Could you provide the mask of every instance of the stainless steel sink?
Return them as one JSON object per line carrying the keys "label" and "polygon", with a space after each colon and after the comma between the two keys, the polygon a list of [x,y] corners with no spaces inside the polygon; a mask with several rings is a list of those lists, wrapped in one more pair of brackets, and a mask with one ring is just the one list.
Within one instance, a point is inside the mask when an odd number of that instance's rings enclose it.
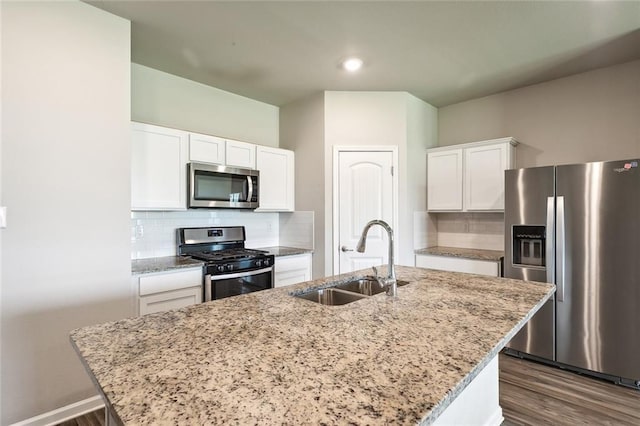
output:
{"label": "stainless steel sink", "polygon": [[384,290],[375,279],[363,278],[359,278],[354,280],[341,284],[336,285],[335,288],[347,291],[366,295],[371,296],[383,292]]}
{"label": "stainless steel sink", "polygon": [[338,290],[333,288],[327,288],[323,289],[315,290],[309,292],[295,295],[297,297],[319,303],[325,305],[342,305],[356,301],[365,298],[366,296],[350,292]]}
{"label": "stainless steel sink", "polygon": [[[364,277],[357,277],[345,282],[339,282],[329,287],[322,289],[317,289],[299,294],[293,294],[293,296],[312,301],[326,305],[342,305],[375,295],[385,291],[374,278],[369,275]],[[410,283],[406,281],[397,281],[397,286],[403,286]]]}

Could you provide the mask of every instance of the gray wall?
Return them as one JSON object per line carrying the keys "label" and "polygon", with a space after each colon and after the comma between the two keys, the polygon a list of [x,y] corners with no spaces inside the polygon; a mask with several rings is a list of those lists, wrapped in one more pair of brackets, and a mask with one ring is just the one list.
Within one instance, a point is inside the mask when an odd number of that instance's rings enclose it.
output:
{"label": "gray wall", "polygon": [[414,211],[426,210],[426,149],[435,145],[437,118],[437,109],[405,92],[377,92],[328,91],[282,107],[280,112],[281,146],[296,151],[296,209],[315,211],[315,221],[314,278],[333,274],[333,164],[333,150],[335,145],[354,146],[394,145],[398,147],[399,180],[399,226],[396,232],[399,249],[396,263],[413,265]]}
{"label": "gray wall", "polygon": [[1,371],[2,425],[29,418],[97,394],[69,341],[69,331],[75,328],[132,315],[133,311],[130,277],[130,176],[129,131],[130,109],[130,22],[80,2],[2,2],[2,165],[2,205],[8,206],[8,227],[2,230]]}
{"label": "gray wall", "polygon": [[325,190],[324,172],[325,168],[324,157],[324,93],[318,94],[287,105],[280,109],[280,147],[295,150],[295,201],[297,210],[314,211],[314,235],[313,278],[325,277],[325,232],[323,224],[325,220],[324,198]]}
{"label": "gray wall", "polygon": [[244,141],[256,144],[277,147],[279,143],[279,108],[275,106],[241,96],[183,78],[137,64],[131,65],[132,92],[132,120]]}
{"label": "gray wall", "polygon": [[441,108],[438,115],[438,145],[448,145],[513,135],[522,145],[517,146],[517,167],[524,167],[621,159],[640,156],[640,60],[600,69]]}

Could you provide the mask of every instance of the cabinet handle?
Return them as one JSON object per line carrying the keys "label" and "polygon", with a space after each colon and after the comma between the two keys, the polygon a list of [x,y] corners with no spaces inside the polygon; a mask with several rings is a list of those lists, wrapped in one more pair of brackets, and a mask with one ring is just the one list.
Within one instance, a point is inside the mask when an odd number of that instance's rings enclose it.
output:
{"label": "cabinet handle", "polygon": [[344,245],[341,247],[341,251],[344,252],[348,252],[353,251],[353,249],[349,249],[345,246]]}

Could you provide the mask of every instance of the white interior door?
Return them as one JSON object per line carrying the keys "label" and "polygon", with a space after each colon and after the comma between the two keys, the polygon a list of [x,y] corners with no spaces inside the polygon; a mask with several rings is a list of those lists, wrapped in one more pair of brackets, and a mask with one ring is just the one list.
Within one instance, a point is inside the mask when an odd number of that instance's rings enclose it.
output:
{"label": "white interior door", "polygon": [[374,219],[385,220],[394,229],[394,216],[396,197],[393,173],[394,159],[394,151],[338,151],[336,189],[337,217],[334,216],[334,226],[337,226],[337,239],[338,273],[343,273],[378,265],[385,264],[388,258],[388,241],[386,231],[380,226],[373,226],[368,233],[365,253],[357,253],[355,249],[363,229],[367,222]]}

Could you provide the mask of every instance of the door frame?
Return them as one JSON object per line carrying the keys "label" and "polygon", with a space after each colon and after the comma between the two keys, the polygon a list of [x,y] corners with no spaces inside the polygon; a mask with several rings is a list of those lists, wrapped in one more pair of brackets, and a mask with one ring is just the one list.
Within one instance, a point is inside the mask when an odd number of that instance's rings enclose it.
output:
{"label": "door frame", "polygon": [[398,146],[394,145],[334,145],[333,150],[332,181],[332,226],[333,230],[332,247],[331,251],[332,255],[333,275],[336,275],[340,269],[340,262],[339,241],[340,237],[339,208],[338,173],[339,175],[339,154],[342,152],[391,152],[393,172],[392,177],[393,198],[392,205],[393,223],[389,224],[392,228],[394,233],[394,259],[398,256],[399,237],[398,220],[399,189],[398,180]]}

